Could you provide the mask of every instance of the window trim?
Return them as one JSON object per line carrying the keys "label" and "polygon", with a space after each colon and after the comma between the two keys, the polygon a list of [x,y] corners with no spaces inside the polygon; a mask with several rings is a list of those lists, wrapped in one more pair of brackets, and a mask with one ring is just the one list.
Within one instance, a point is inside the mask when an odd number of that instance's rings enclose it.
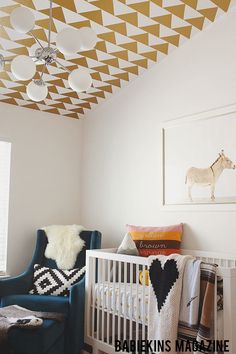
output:
{"label": "window trim", "polygon": [[5,142],[10,144],[10,152],[9,171],[9,176],[8,191],[9,189],[8,198],[7,217],[6,236],[6,265],[5,270],[0,271],[0,278],[2,278],[9,277],[8,272],[8,246],[9,228],[9,220],[10,202],[10,198],[11,180],[12,160],[12,146],[13,146],[12,142],[9,138],[3,137],[0,136],[0,142]]}

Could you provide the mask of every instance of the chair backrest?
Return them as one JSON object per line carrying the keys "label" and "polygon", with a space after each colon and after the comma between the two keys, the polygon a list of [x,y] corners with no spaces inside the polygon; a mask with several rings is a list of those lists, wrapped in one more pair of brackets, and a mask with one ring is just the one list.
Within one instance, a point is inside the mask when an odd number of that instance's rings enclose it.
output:
{"label": "chair backrest", "polygon": [[[36,263],[46,267],[53,268],[57,268],[56,262],[53,260],[45,257],[45,250],[47,246],[48,242],[47,236],[44,230],[37,230],[37,239],[35,252],[31,264],[32,268]],[[85,242],[85,246],[82,250],[78,255],[74,268],[80,268],[85,265],[86,255],[86,250],[93,249],[97,249],[101,248],[101,233],[98,231],[82,231],[80,236]]]}

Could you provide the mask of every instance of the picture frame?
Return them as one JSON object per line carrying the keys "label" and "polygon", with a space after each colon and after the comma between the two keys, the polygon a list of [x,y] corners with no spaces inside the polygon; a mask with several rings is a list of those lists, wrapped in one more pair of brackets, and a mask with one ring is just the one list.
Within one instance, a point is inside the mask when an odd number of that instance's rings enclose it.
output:
{"label": "picture frame", "polygon": [[[236,140],[233,133],[236,131],[236,104],[222,107],[194,114],[167,121],[162,123],[160,131],[161,135],[161,154],[162,166],[161,170],[162,196],[161,207],[167,210],[212,211],[236,211]],[[188,196],[189,180],[191,185],[192,201]],[[228,166],[222,170],[218,171],[221,166]],[[191,170],[190,176],[186,173]],[[209,194],[213,189],[213,195]],[[213,179],[215,183],[213,187]]]}

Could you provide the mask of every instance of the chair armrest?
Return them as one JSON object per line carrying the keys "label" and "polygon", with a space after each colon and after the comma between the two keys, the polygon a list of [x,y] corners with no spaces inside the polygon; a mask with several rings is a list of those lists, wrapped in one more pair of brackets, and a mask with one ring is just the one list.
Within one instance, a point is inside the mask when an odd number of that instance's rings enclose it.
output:
{"label": "chair armrest", "polygon": [[15,277],[0,279],[0,297],[17,294],[24,294],[28,292],[32,281],[32,273],[30,269],[27,270],[27,271]]}
{"label": "chair armrest", "polygon": [[27,269],[21,274],[15,277],[3,279],[0,279],[0,298],[4,296],[19,294],[24,294],[28,293],[32,283],[33,279],[34,264],[38,263],[41,264],[44,254],[46,244],[47,240],[46,236],[43,230],[38,230],[37,240],[36,245],[35,251],[32,259]]}
{"label": "chair armrest", "polygon": [[79,298],[80,297],[85,294],[85,276],[83,276],[82,279],[71,287],[70,292],[69,301],[71,305],[76,304],[78,304],[77,301]]}
{"label": "chair armrest", "polygon": [[69,325],[70,337],[69,350],[70,354],[78,354],[83,347],[84,343],[84,321],[85,299],[85,276],[77,283],[73,285],[70,291],[69,301],[70,305],[69,316]]}
{"label": "chair armrest", "polygon": [[70,318],[72,314],[76,320],[77,319],[79,314],[79,318],[82,322],[82,317],[84,316],[85,296],[85,276],[83,276],[83,278],[77,283],[71,287],[69,299],[70,307]]}

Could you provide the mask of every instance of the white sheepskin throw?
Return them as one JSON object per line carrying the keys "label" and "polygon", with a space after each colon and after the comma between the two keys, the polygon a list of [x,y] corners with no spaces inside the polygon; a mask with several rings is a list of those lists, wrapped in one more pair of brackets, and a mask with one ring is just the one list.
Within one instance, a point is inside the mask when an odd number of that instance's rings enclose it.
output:
{"label": "white sheepskin throw", "polygon": [[57,266],[59,269],[68,270],[73,268],[76,262],[77,256],[84,246],[85,242],[84,242],[79,235],[81,231],[85,230],[83,226],[77,225],[53,225],[42,228],[45,232],[47,236],[48,240],[48,244],[45,251],[45,256],[52,259],[56,261]]}

